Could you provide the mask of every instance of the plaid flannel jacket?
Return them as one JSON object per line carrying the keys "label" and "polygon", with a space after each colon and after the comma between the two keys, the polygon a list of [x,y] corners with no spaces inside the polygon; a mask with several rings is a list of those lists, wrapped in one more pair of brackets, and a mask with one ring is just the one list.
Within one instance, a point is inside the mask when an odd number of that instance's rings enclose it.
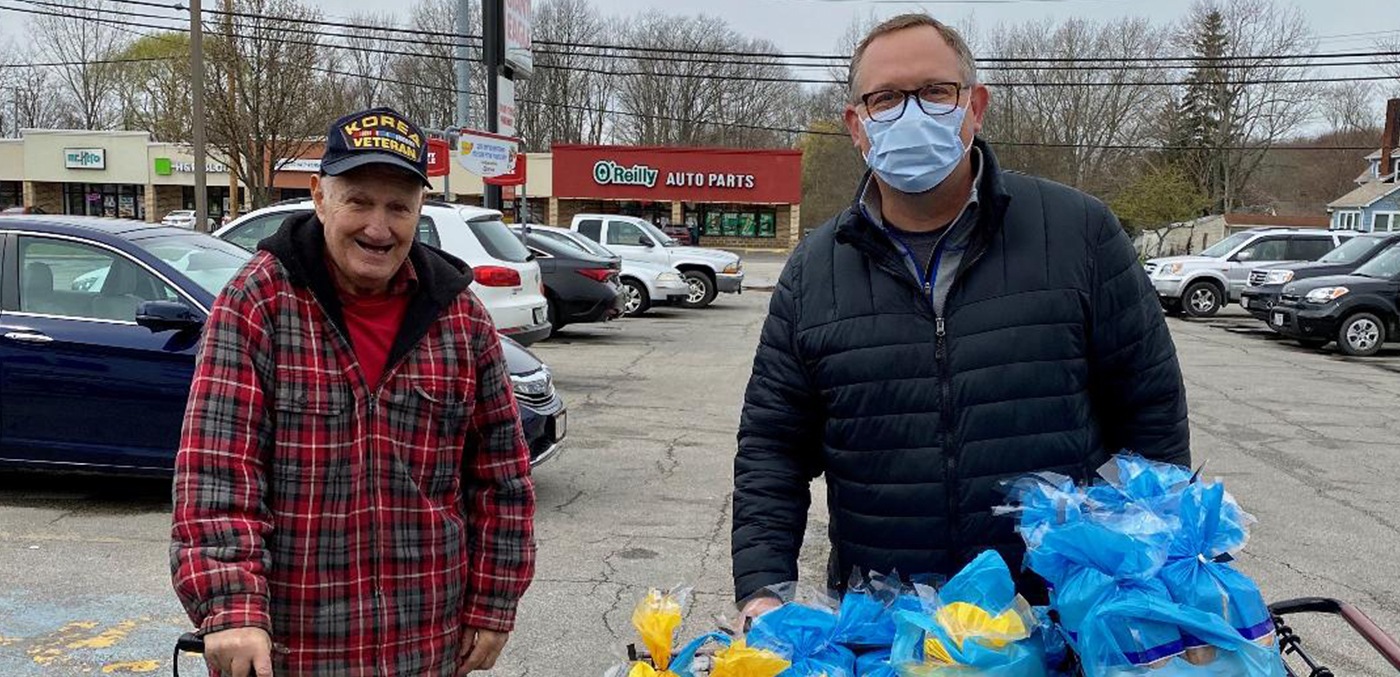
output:
{"label": "plaid flannel jacket", "polygon": [[534,494],[526,446],[498,337],[483,305],[467,288],[466,265],[416,243],[409,256],[419,280],[381,381],[366,384],[345,331],[338,298],[325,266],[321,224],[312,216],[288,220],[218,297],[205,328],[176,465],[171,556],[175,589],[201,633],[247,626],[266,628],[280,647],[274,658],[276,675],[453,675],[465,628],[508,631],[534,568]]}

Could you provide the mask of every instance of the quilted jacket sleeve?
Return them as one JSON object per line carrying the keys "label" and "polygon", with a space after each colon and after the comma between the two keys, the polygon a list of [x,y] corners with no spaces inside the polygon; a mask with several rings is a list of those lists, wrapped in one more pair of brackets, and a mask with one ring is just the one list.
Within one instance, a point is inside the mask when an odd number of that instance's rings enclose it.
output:
{"label": "quilted jacket sleeve", "polygon": [[536,552],[533,529],[535,494],[529,467],[530,452],[525,440],[501,344],[484,306],[473,300],[473,352],[476,356],[477,385],[463,479],[464,499],[469,536],[470,580],[462,624],[471,628],[505,632],[512,631],[518,604],[533,578]]}
{"label": "quilted jacket sleeve", "polygon": [[1185,465],[1190,465],[1189,429],[1183,380],[1174,345],[1157,296],[1127,236],[1114,215],[1100,203],[1091,202],[1100,211],[1097,236],[1090,244],[1095,276],[1092,306],[1090,389],[1107,451],[1129,450],[1155,460]]}
{"label": "quilted jacket sleeve", "polygon": [[794,253],[771,299],[768,318],[764,322],[741,417],[735,466],[732,536],[733,570],[736,598],[742,602],[771,585],[798,580],[797,560],[803,539],[810,501],[810,481],[820,473],[822,417],[820,400],[796,351],[796,293],[801,283],[800,250]]}
{"label": "quilted jacket sleeve", "polygon": [[271,437],[271,424],[265,412],[265,389],[273,370],[273,353],[264,314],[241,286],[231,285],[216,300],[204,330],[175,465],[171,559],[174,587],[189,616],[204,634],[234,627],[259,627],[271,631],[265,573],[271,562],[263,543],[272,526],[263,501],[266,485],[262,462]]}

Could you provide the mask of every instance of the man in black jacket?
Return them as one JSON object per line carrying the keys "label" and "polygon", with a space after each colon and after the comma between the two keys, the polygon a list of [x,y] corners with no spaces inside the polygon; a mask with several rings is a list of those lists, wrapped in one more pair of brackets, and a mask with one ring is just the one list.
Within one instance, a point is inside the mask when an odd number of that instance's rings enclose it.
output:
{"label": "man in black jacket", "polygon": [[[989,146],[976,137],[990,102],[967,45],[955,31],[922,13],[887,20],[866,38],[853,55],[846,126],[871,169],[852,207],[807,237],[793,253],[774,293],[745,399],[735,469],[733,560],[736,599],[750,616],[773,606],[765,587],[794,580],[809,506],[811,479],[826,474],[832,548],[828,583],[836,587],[853,569],[951,575],[985,548],[995,548],[1018,570],[1024,550],[1009,518],[993,517],[992,508],[1005,500],[1000,482],[1029,472],[1053,471],[1084,480],[1119,449],[1178,464],[1189,464],[1189,435],[1182,377],[1160,306],[1120,224],[1100,201],[1062,185],[1000,170]],[[1023,593],[1040,597],[1032,580],[1022,580]]]}

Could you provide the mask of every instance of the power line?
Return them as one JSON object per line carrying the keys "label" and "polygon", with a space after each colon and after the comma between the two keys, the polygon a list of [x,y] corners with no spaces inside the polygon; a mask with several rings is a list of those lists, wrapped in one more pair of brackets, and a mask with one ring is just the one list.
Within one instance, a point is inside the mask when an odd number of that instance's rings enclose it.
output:
{"label": "power line", "polygon": [[138,63],[170,60],[174,57],[166,56],[146,57],[103,59],[85,61],[67,61],[0,64],[0,69],[47,67],[57,67]]}

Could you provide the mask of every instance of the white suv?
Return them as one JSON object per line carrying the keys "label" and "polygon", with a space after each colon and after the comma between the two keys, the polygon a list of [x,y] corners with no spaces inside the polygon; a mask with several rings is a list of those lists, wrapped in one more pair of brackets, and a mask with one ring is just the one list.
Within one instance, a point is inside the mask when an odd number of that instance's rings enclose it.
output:
{"label": "white suv", "polygon": [[[462,259],[472,267],[474,278],[471,288],[486,306],[498,331],[526,346],[550,336],[551,326],[547,318],[547,302],[543,294],[540,267],[528,250],[503,223],[499,212],[476,207],[431,201],[424,205],[417,236],[421,241]],[[259,241],[273,234],[289,216],[312,212],[313,204],[310,198],[281,202],[243,216],[216,231],[214,236],[254,251]]]}

